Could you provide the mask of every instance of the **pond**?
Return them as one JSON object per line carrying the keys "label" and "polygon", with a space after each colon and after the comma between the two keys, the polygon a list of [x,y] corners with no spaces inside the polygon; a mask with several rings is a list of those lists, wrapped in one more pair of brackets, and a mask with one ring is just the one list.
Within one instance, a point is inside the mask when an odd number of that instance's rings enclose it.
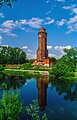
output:
{"label": "pond", "polygon": [[[41,77],[37,79],[33,78],[26,78],[22,76],[7,75],[7,76],[3,74],[0,74],[0,96],[1,98],[2,84],[5,83],[7,84],[7,89],[9,90],[11,88],[15,90],[17,87],[20,91],[21,99],[23,101],[24,105],[28,105],[32,103],[33,100],[38,99],[39,104],[40,108],[40,111],[44,113],[47,113],[48,119],[49,120],[66,120],[64,119],[71,120],[77,120],[77,82],[75,81],[66,81],[60,80],[62,81],[57,80],[53,81],[54,80],[48,80],[50,79],[44,76],[41,76]],[[26,118],[22,118],[22,120],[26,120]]]}

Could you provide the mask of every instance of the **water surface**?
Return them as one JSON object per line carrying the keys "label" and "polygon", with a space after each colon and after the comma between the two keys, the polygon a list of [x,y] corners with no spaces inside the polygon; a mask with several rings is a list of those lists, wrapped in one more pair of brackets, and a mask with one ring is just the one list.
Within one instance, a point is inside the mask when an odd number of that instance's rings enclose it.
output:
{"label": "water surface", "polygon": [[[43,76],[38,79],[32,78],[29,79],[21,76],[16,76],[8,75],[0,74],[0,96],[1,98],[2,89],[4,86],[2,88],[2,84],[5,83],[7,84],[7,88],[5,89],[9,90],[11,88],[15,90],[17,87],[20,91],[21,99],[23,101],[24,105],[28,105],[32,103],[33,100],[38,99],[39,104],[40,108],[40,111],[47,114],[49,120],[66,120],[64,119],[71,120],[77,120],[77,82],[75,81],[64,81],[54,80],[56,81],[49,80],[49,78]],[[26,118],[23,118],[21,119],[26,120]]]}

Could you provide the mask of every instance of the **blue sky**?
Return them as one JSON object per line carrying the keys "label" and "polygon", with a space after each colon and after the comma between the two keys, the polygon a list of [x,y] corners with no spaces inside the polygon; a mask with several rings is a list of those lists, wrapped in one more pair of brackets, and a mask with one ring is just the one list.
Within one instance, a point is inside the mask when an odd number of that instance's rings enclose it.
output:
{"label": "blue sky", "polygon": [[36,58],[36,52],[38,45],[38,34],[40,27],[46,27],[47,37],[48,46],[47,47],[49,52],[49,56],[55,57],[58,58],[64,55],[63,49],[66,48],[70,49],[72,47],[77,47],[77,0],[17,0],[17,2],[13,3],[13,8],[10,8],[5,5],[0,9],[0,45],[8,45],[12,47],[19,47],[23,49],[27,54],[27,57],[30,58]]}

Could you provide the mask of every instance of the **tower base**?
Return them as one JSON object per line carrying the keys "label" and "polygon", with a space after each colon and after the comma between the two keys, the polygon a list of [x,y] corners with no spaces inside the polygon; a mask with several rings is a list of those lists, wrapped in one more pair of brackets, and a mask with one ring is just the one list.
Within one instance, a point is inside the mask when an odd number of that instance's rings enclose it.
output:
{"label": "tower base", "polygon": [[51,60],[47,59],[42,60],[44,61],[40,60],[35,60],[35,63],[34,61],[32,65],[36,65],[47,66],[48,67],[53,64]]}

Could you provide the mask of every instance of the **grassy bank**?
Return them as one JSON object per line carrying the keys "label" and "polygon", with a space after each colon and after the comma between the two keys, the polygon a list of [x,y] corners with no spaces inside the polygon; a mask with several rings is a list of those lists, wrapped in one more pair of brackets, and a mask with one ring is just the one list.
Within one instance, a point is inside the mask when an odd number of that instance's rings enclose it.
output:
{"label": "grassy bank", "polygon": [[[50,71],[49,76],[51,78],[54,80],[56,79],[65,80],[77,80],[77,72],[71,72],[73,73],[70,72],[69,76],[67,75],[68,76],[63,75],[59,76],[55,76],[55,74],[51,75],[53,74],[51,72],[53,71]],[[56,72],[56,74],[57,74],[57,73]]]}
{"label": "grassy bank", "polygon": [[[38,78],[42,75],[45,75],[50,77],[50,79],[51,77],[52,79],[51,74],[50,75],[48,71],[46,71],[32,70],[23,70],[19,69],[21,70],[13,69],[7,69],[3,70],[3,73],[10,75],[15,75],[24,76],[28,78],[33,77]],[[74,73],[75,76],[65,76],[67,77],[63,76],[59,77],[59,79],[70,80],[77,80],[77,72]],[[55,79],[55,78],[54,77],[54,79]],[[56,79],[57,79],[57,78],[56,77]]]}
{"label": "grassy bank", "polygon": [[67,77],[60,77],[60,79],[67,80],[74,80],[72,81],[77,80],[77,77],[74,77],[71,76]]}
{"label": "grassy bank", "polygon": [[77,79],[77,72],[75,72],[75,76]]}
{"label": "grassy bank", "polygon": [[2,73],[10,75],[15,75],[24,76],[28,78],[32,77],[36,77],[36,78],[40,77],[40,76],[39,72],[31,72],[18,70],[14,69],[9,69],[11,70],[8,69],[6,69],[2,71]]}
{"label": "grassy bank", "polygon": [[2,71],[6,74],[10,74],[8,73],[14,74],[27,75],[25,74],[30,75],[47,75],[48,77],[49,73],[48,71],[44,71],[34,70],[28,70],[16,69],[5,69]]}

